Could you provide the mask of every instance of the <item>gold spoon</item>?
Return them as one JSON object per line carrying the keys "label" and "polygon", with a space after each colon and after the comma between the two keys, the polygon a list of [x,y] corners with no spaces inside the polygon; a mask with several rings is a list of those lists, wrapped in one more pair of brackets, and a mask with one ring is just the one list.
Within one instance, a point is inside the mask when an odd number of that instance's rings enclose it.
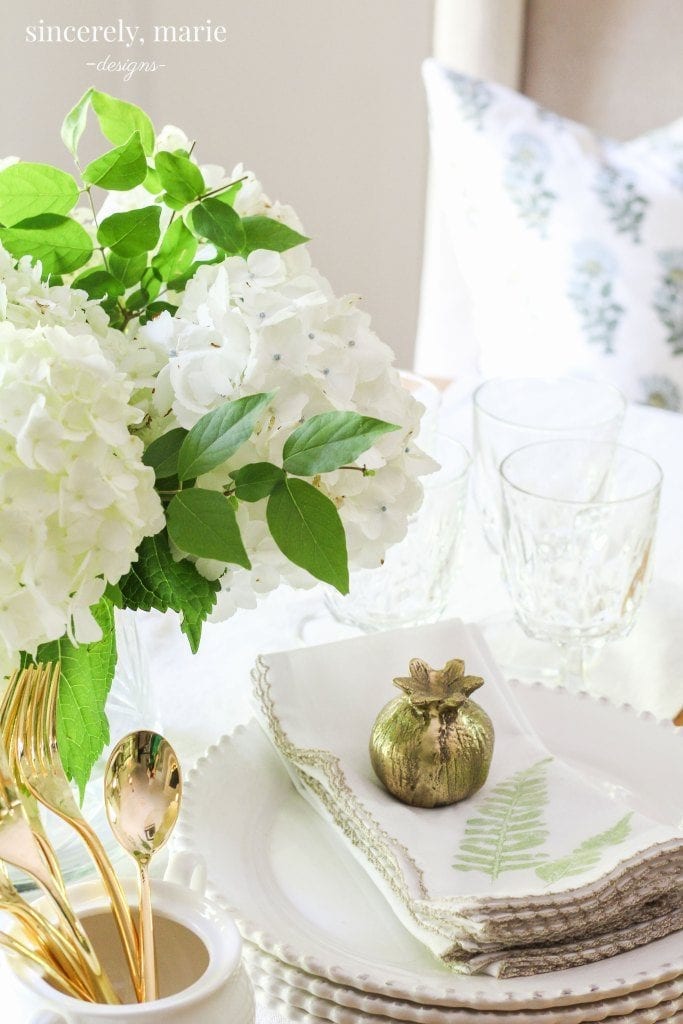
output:
{"label": "gold spoon", "polygon": [[139,877],[140,949],[141,971],[141,1002],[157,999],[157,984],[153,929],[153,919],[148,868],[151,858],[167,841],[176,823],[179,814],[182,791],[182,783],[178,759],[171,745],[161,736],[153,732],[139,731],[130,734],[120,741],[111,753],[105,773],[104,786],[105,805],[110,825],[117,841],[136,861]]}

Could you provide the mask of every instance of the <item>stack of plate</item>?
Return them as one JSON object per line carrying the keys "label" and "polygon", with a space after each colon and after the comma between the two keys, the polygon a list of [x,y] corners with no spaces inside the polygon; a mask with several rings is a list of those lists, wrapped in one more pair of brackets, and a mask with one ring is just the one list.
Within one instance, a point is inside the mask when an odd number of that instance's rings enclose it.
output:
{"label": "stack of plate", "polygon": [[[229,906],[245,939],[245,960],[260,999],[293,1020],[364,1024],[411,1021],[423,1024],[576,1024],[605,1020],[613,1024],[653,1024],[660,1021],[683,1022],[683,936],[680,932],[632,952],[569,971],[514,979],[453,975],[404,929],[364,871],[330,828],[296,792],[282,763],[258,725],[254,721],[212,747],[188,779],[180,845],[205,857],[211,890]],[[550,750],[652,817],[671,820],[672,789],[679,789],[683,767],[683,730],[585,696],[513,683],[515,696]]]}

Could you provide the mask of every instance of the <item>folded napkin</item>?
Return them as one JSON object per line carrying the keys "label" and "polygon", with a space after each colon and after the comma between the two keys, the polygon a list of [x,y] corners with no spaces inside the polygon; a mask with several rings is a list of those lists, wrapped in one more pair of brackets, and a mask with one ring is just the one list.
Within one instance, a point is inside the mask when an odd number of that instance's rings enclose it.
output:
{"label": "folded napkin", "polygon": [[[455,971],[512,976],[577,966],[630,949],[683,927],[683,833],[674,823],[651,820],[629,806],[628,796],[603,787],[547,750],[517,705],[475,627],[452,621],[260,657],[252,674],[260,718],[302,795],[334,826],[383,892],[404,925]],[[424,809],[405,806],[389,795],[372,772],[367,745],[377,711],[398,692],[390,685],[393,677],[404,675],[412,657],[420,657],[439,668],[452,658],[463,658],[468,674],[483,676],[487,683],[474,696],[495,723],[496,743],[488,784],[469,800],[444,808]]]}

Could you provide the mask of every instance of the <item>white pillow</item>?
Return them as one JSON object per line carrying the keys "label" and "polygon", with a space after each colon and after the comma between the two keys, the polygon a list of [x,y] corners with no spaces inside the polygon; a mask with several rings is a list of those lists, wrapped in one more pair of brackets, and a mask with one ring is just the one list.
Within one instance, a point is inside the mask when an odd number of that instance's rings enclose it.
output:
{"label": "white pillow", "polygon": [[[478,370],[484,375],[570,374],[606,378],[621,387],[630,398],[679,409],[683,394],[683,121],[626,143],[618,143],[538,106],[534,101],[504,87],[458,74],[430,59],[424,66],[430,113],[437,196],[454,259],[466,287],[478,352]],[[423,333],[419,343],[419,365],[437,373],[440,347],[443,365],[454,367],[453,356],[443,348],[459,344],[455,325],[451,334]],[[458,368],[466,373],[473,369],[464,362]]]}

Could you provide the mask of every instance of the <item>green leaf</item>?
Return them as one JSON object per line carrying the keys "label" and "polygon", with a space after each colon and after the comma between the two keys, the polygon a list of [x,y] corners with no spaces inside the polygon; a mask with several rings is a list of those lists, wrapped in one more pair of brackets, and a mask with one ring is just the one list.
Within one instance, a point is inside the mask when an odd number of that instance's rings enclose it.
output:
{"label": "green leaf", "polygon": [[117,657],[113,606],[107,598],[103,598],[91,611],[102,630],[103,635],[100,640],[89,644],[73,645],[66,636],[38,647],[35,661],[43,663],[61,661],[61,671],[57,710],[57,740],[63,767],[68,778],[76,782],[82,798],[92,769],[109,740],[109,727],[105,712],[105,706],[114,675]]}
{"label": "green leaf", "polygon": [[141,184],[147,176],[147,164],[145,154],[141,144],[139,132],[135,131],[126,143],[90,163],[83,171],[83,180],[90,185],[116,191],[127,191]]}
{"label": "green leaf", "polygon": [[145,308],[150,300],[150,295],[146,289],[140,288],[126,297],[126,306],[129,311],[137,312]]}
{"label": "green leaf", "polygon": [[536,874],[546,882],[552,884],[568,876],[580,874],[595,866],[599,861],[605,849],[611,846],[618,845],[626,839],[631,831],[630,820],[633,812],[629,812],[614,825],[610,829],[586,839],[567,856],[541,866],[536,869]]}
{"label": "green leaf", "polygon": [[231,185],[222,192],[216,195],[216,198],[220,201],[233,207],[236,198],[243,185],[243,181],[239,180]]}
{"label": "green leaf", "polygon": [[168,284],[170,289],[176,291],[182,291],[190,279],[194,277],[197,272],[201,267],[223,262],[225,257],[222,253],[213,258],[208,260],[193,262],[184,273],[173,279],[169,280]]}
{"label": "green leaf", "polygon": [[189,431],[185,429],[177,426],[155,440],[145,449],[142,460],[144,464],[153,468],[157,480],[162,480],[176,475],[178,466],[178,455],[182,444]]}
{"label": "green leaf", "polygon": [[281,222],[265,216],[253,216],[243,218],[242,222],[245,238],[242,252],[245,256],[258,249],[262,249],[283,252],[311,240],[307,237],[302,235]]}
{"label": "green leaf", "polygon": [[111,249],[116,254],[123,257],[133,257],[154,249],[159,241],[160,231],[160,208],[156,206],[148,206],[143,208],[110,215],[100,224],[97,235],[100,244]]}
{"label": "green leaf", "polygon": [[161,152],[157,154],[155,162],[160,181],[168,195],[179,202],[184,206],[200,197],[205,190],[205,183],[200,170],[187,156],[166,152]]}
{"label": "green leaf", "polygon": [[230,206],[216,198],[208,198],[199,203],[192,211],[191,218],[192,230],[200,237],[206,239],[223,250],[229,255],[239,253],[243,248],[245,241],[245,234],[241,218]]}
{"label": "green leaf", "polygon": [[116,607],[120,609],[124,607],[123,601],[123,597],[121,593],[120,587],[116,584],[107,583],[105,588],[104,597],[112,603]]}
{"label": "green leaf", "polygon": [[170,303],[163,301],[158,301],[149,303],[141,314],[140,323],[143,325],[154,319],[163,312],[168,312],[173,316],[177,311],[179,307]]}
{"label": "green leaf", "polygon": [[181,628],[188,638],[193,654],[198,650],[202,625],[214,606],[220,585],[218,581],[210,581],[200,575],[193,564],[185,559],[174,561],[169,546],[166,531],[144,539],[138,549],[138,559],[129,572],[119,583],[126,607],[144,610],[157,609],[162,612],[172,609],[182,615]]}
{"label": "green leaf", "polygon": [[143,184],[144,188],[154,196],[158,196],[163,191],[158,173],[154,167],[148,166],[147,174]]}
{"label": "green leaf", "polygon": [[168,193],[166,191],[155,201],[164,204],[171,209],[177,212],[182,212],[188,205],[187,201],[183,199],[179,199]]}
{"label": "green leaf", "polygon": [[152,265],[157,269],[164,281],[168,281],[179,276],[191,265],[196,253],[198,244],[196,239],[186,226],[182,220],[178,219],[171,224],[163,238],[159,251],[153,258]]}
{"label": "green leaf", "polygon": [[89,88],[66,116],[61,126],[61,138],[67,148],[73,156],[77,158],[78,145],[86,126],[88,110],[91,102],[92,88]]}
{"label": "green leaf", "polygon": [[159,272],[152,266],[148,266],[141,276],[140,282],[142,287],[149,291],[154,296],[156,296],[158,290],[161,286],[162,281]]}
{"label": "green leaf", "polygon": [[493,882],[504,872],[536,868],[546,855],[537,851],[537,847],[542,846],[549,835],[544,818],[544,810],[548,801],[547,786],[547,767],[553,758],[546,758],[526,769],[520,771],[493,787],[479,805],[475,815],[467,821],[464,835],[454,868],[463,871],[478,871],[488,875]]}
{"label": "green leaf", "polygon": [[12,227],[0,229],[0,240],[7,250],[17,259],[29,254],[34,260],[41,260],[44,275],[70,273],[78,269],[88,262],[92,254],[93,246],[90,237],[82,226],[70,218],[53,214],[44,214],[24,221]]}
{"label": "green leaf", "polygon": [[172,500],[167,511],[167,524],[169,536],[179,549],[187,554],[242,566],[248,569],[251,565],[242,541],[234,509],[228,499],[220,491],[191,488],[179,492]]}
{"label": "green leaf", "polygon": [[100,300],[107,297],[120,297],[125,289],[121,282],[105,270],[96,268],[85,271],[71,282],[71,287],[85,291],[90,299]]}
{"label": "green leaf", "polygon": [[349,592],[348,558],[344,528],[334,503],[311,484],[297,479],[288,479],[275,488],[268,500],[267,511],[267,522],[274,540],[284,555],[293,563],[305,569],[318,579],[331,584],[343,595]]}
{"label": "green leaf", "polygon": [[9,166],[0,172],[0,223],[7,227],[13,226],[27,219],[46,214],[65,215],[76,205],[80,193],[75,179],[69,174],[57,168],[45,164],[20,162]]}
{"label": "green leaf", "polygon": [[329,412],[313,416],[292,433],[285,444],[283,452],[283,464],[286,471],[298,475],[308,476],[333,471],[348,463],[352,463],[380,437],[385,433],[399,429],[396,425],[352,412]]}
{"label": "green leaf", "polygon": [[144,151],[148,156],[153,153],[155,142],[155,134],[151,120],[140,108],[133,104],[113,97],[105,93],[94,90],[91,93],[91,102],[102,132],[107,139],[115,145],[121,145],[127,141],[133,132],[138,131]]}
{"label": "green leaf", "polygon": [[231,457],[250,437],[256,425],[258,416],[273,397],[274,392],[256,394],[228,402],[203,416],[191,429],[181,448],[178,463],[178,475],[181,480],[199,476],[210,471]]}
{"label": "green leaf", "polygon": [[108,258],[109,267],[111,272],[117,280],[121,282],[127,289],[139,284],[147,266],[147,257],[145,253],[134,257],[121,257],[112,252]]}
{"label": "green leaf", "polygon": [[235,481],[236,489],[236,496],[240,501],[255,502],[271,494],[275,487],[285,480],[285,473],[280,467],[268,462],[250,464],[230,473],[230,477]]}

